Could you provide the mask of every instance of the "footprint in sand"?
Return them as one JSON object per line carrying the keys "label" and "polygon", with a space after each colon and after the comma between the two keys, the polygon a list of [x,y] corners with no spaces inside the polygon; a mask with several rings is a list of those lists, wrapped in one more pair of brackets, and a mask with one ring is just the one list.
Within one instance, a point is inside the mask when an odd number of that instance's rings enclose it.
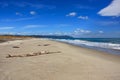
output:
{"label": "footprint in sand", "polygon": [[46,44],[40,45],[40,44],[37,46],[49,46],[51,44]]}

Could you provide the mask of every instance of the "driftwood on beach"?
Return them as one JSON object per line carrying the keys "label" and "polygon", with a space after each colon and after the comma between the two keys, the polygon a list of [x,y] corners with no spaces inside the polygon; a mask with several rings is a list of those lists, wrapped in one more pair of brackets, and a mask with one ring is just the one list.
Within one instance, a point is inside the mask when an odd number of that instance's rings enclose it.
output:
{"label": "driftwood on beach", "polygon": [[53,52],[45,51],[41,51],[39,52],[31,53],[27,54],[15,55],[8,54],[6,57],[6,58],[19,57],[25,57],[36,56],[44,54],[48,54],[57,53],[62,53],[59,51]]}

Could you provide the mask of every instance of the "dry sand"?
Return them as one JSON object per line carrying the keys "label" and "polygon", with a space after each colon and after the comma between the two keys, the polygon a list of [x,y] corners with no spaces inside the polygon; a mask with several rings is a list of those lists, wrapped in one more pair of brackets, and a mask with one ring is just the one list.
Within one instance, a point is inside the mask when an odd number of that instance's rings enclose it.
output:
{"label": "dry sand", "polygon": [[[3,43],[0,43],[0,80],[120,80],[120,56],[117,56],[94,50],[83,48],[78,47],[63,43],[48,40],[32,39],[28,39],[26,40],[21,40],[11,41]],[[41,55],[28,57],[22,57],[6,58],[7,54],[18,55],[31,53],[35,52],[44,51],[42,50],[51,52],[60,51],[61,51],[61,53],[57,53]],[[13,48],[13,46],[19,46],[19,48]],[[44,46],[44,44],[49,44],[51,45]]]}

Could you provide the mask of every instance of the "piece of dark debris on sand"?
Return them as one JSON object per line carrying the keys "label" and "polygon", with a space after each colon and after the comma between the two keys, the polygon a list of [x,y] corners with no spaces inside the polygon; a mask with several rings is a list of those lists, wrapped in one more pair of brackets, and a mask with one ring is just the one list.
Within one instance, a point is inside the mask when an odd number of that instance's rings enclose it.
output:
{"label": "piece of dark debris on sand", "polygon": [[45,44],[42,46],[49,46],[51,44]]}
{"label": "piece of dark debris on sand", "polygon": [[40,44],[37,46],[42,46]]}
{"label": "piece of dark debris on sand", "polygon": [[14,46],[11,48],[21,48],[18,46]]}

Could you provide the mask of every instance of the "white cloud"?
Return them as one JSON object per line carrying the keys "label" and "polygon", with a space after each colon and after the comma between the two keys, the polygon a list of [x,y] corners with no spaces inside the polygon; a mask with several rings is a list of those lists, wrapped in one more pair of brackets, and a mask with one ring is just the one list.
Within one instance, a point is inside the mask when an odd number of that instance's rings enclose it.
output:
{"label": "white cloud", "polygon": [[46,27],[46,25],[28,25],[24,26],[24,28],[35,28]]}
{"label": "white cloud", "polygon": [[74,33],[75,34],[77,35],[82,34],[88,34],[92,32],[89,30],[79,29],[79,28],[75,30]]}
{"label": "white cloud", "polygon": [[113,0],[111,4],[99,11],[98,14],[100,14],[102,16],[120,16],[120,0]]}
{"label": "white cloud", "polygon": [[63,27],[69,27],[73,25],[67,24],[56,24],[52,26]]}
{"label": "white cloud", "polygon": [[19,12],[14,13],[19,16],[21,16],[23,15]]}
{"label": "white cloud", "polygon": [[7,7],[11,6],[22,7],[26,7],[38,9],[44,8],[49,9],[55,9],[56,7],[57,6],[44,4],[38,3],[34,3],[23,1],[17,2],[19,1],[4,2],[6,1],[2,2],[1,0],[0,5],[0,7],[4,8]]}
{"label": "white cloud", "polygon": [[70,33],[68,32],[61,32],[58,31],[54,32],[46,33],[49,35],[70,35]]}
{"label": "white cloud", "polygon": [[78,18],[83,20],[87,20],[88,18],[88,16],[79,16]]}
{"label": "white cloud", "polygon": [[31,16],[32,15],[35,15],[37,13],[34,11],[30,11]]}
{"label": "white cloud", "polygon": [[0,27],[0,30],[6,30],[13,29],[15,27]]}
{"label": "white cloud", "polygon": [[37,17],[27,17],[29,18],[24,18],[12,19],[6,19],[0,20],[3,22],[8,22],[15,21],[19,21],[30,20],[35,18]]}
{"label": "white cloud", "polygon": [[66,15],[67,16],[73,16],[73,17],[77,15],[77,13],[76,12],[72,12]]}
{"label": "white cloud", "polygon": [[101,31],[99,31],[100,34],[101,32],[101,34],[105,32]]}
{"label": "white cloud", "polygon": [[120,24],[120,21],[100,21],[96,22],[97,25],[104,26],[112,26],[115,25],[113,26],[118,25]]}

